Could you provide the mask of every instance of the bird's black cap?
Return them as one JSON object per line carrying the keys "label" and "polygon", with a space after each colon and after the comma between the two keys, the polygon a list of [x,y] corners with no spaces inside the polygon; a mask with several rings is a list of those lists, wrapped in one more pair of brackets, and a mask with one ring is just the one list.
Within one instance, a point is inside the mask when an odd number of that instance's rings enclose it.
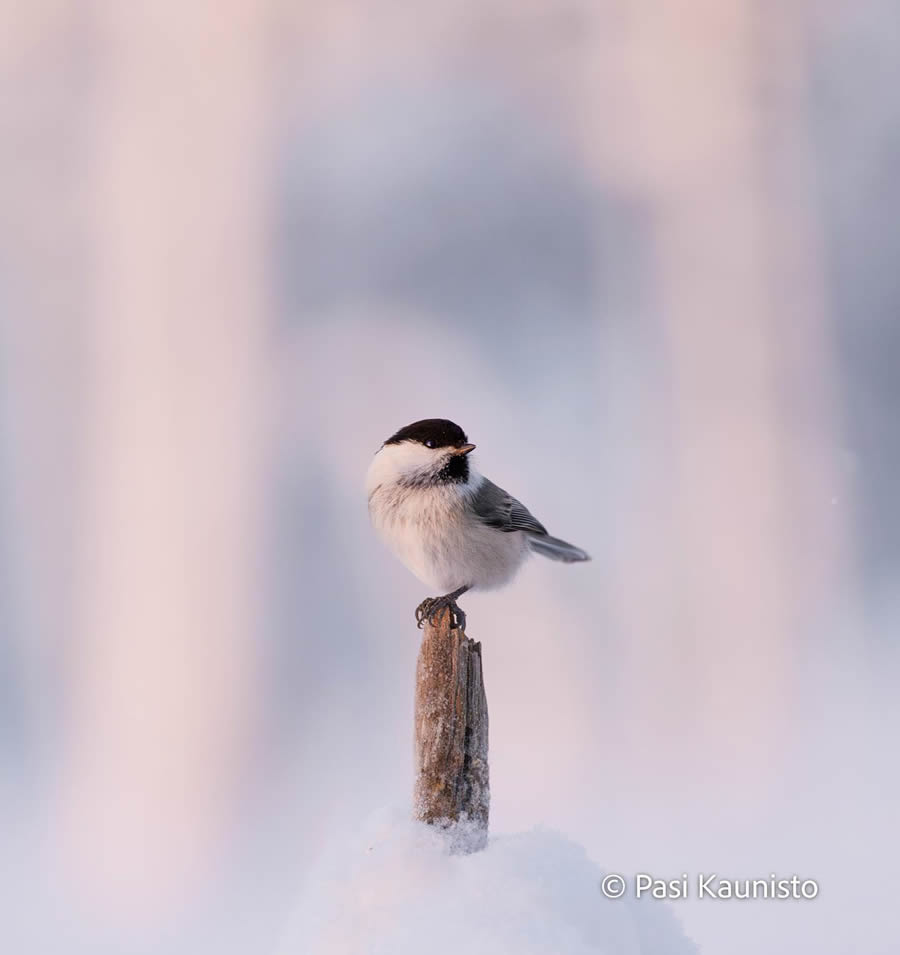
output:
{"label": "bird's black cap", "polygon": [[446,419],[426,419],[412,423],[401,429],[385,441],[384,445],[398,444],[404,441],[415,441],[434,448],[451,447],[460,447],[468,442],[465,432],[453,422]]}

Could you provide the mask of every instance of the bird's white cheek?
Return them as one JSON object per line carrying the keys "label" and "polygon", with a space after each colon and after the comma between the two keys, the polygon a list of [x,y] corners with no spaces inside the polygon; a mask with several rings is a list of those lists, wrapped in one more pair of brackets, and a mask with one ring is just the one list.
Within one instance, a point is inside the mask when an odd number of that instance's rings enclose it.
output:
{"label": "bird's white cheek", "polygon": [[437,462],[442,454],[416,443],[405,442],[395,445],[388,445],[381,448],[370,465],[367,481],[369,494],[378,485],[385,487],[411,480],[418,475],[430,473],[437,469]]}

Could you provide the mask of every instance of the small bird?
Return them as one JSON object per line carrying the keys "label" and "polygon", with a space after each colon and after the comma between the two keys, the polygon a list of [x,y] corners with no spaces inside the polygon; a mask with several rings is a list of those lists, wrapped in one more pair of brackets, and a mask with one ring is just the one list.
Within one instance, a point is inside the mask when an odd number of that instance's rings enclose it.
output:
{"label": "small bird", "polygon": [[416,577],[442,595],[425,599],[416,610],[416,620],[420,629],[426,620],[432,623],[445,608],[450,609],[452,626],[465,629],[465,615],[455,601],[469,590],[490,590],[507,584],[532,551],[564,563],[590,560],[586,552],[549,534],[544,526],[516,499],[474,469],[469,455],[475,448],[459,425],[445,419],[424,419],[404,427],[386,440],[373,459],[367,474],[368,507],[372,523],[388,546]]}

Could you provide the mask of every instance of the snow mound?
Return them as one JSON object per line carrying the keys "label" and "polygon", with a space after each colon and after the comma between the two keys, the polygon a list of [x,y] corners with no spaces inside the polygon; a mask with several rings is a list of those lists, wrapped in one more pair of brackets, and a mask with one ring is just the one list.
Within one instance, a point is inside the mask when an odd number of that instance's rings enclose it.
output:
{"label": "snow mound", "polygon": [[380,813],[353,839],[314,870],[299,910],[277,955],[392,955],[530,955],[696,955],[697,947],[684,936],[669,907],[657,900],[607,900],[599,889],[603,874],[580,847],[553,831],[537,829],[520,834],[492,837],[486,850],[468,855],[449,854],[449,836],[396,813]]}

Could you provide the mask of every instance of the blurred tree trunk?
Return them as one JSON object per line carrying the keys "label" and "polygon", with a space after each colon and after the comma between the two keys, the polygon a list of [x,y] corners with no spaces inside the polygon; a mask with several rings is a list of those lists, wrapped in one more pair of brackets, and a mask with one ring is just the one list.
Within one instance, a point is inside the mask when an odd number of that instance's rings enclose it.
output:
{"label": "blurred tree trunk", "polygon": [[229,0],[221,5],[166,2],[147,5],[102,2],[94,7],[94,162],[90,190],[94,226],[92,304],[83,342],[85,407],[75,570],[77,594],[68,748],[60,798],[71,859],[86,889],[129,906],[150,904],[157,893],[176,894],[194,866],[209,865],[215,840],[235,811],[238,780],[253,722],[260,561],[263,373],[266,96],[263,53],[266,5],[255,0]]}
{"label": "blurred tree trunk", "polygon": [[[629,637],[628,709],[661,733],[660,759],[684,778],[737,777],[751,799],[778,754],[778,730],[791,711],[792,668],[799,636],[814,625],[820,606],[834,599],[846,532],[833,500],[842,496],[834,452],[834,371],[811,187],[806,4],[681,2],[623,4],[614,43],[598,28],[601,67],[585,141],[598,177],[628,196],[642,212],[651,240],[651,314],[661,316],[658,376],[640,385],[653,449],[639,480],[626,490],[628,513],[642,514],[620,549],[619,626]],[[594,115],[608,119],[602,128],[591,124]],[[631,748],[626,728],[620,745]]]}

